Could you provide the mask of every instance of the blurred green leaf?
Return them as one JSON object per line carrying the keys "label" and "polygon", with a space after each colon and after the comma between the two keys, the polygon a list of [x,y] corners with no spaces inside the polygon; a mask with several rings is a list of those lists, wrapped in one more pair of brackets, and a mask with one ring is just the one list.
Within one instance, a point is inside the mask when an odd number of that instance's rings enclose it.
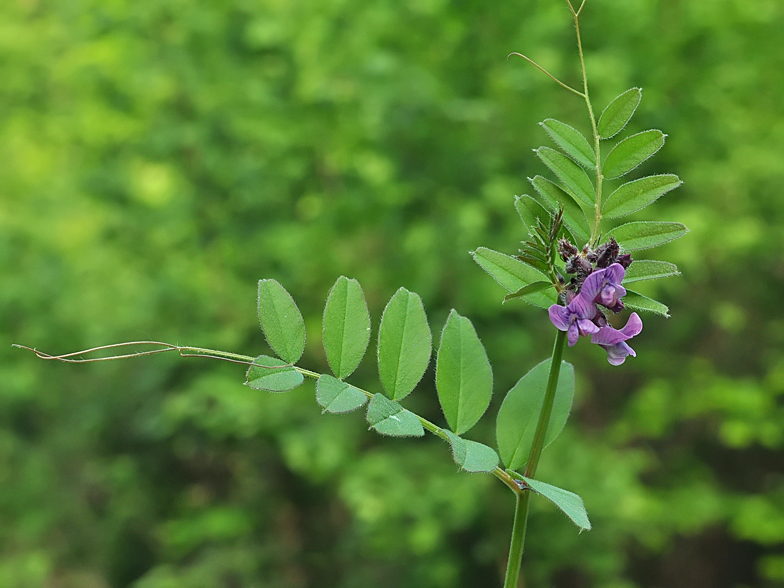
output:
{"label": "blurred green leaf", "polygon": [[[545,395],[550,366],[550,359],[540,363],[523,376],[507,394],[498,413],[496,425],[496,435],[500,458],[508,468],[514,470],[519,468],[527,462]],[[560,434],[570,413],[574,390],[574,367],[566,362],[562,362],[551,416],[545,439],[544,448],[548,445]]]}
{"label": "blurred green leaf", "polygon": [[522,480],[532,489],[555,504],[570,520],[582,530],[591,530],[591,525],[582,499],[579,495],[555,486],[533,479],[521,476]]}
{"label": "blurred green leaf", "polygon": [[676,265],[668,262],[651,260],[635,260],[626,271],[623,283],[630,283],[638,281],[648,280],[681,275]]}
{"label": "blurred green leaf", "polygon": [[382,394],[375,394],[368,405],[367,420],[373,429],[382,435],[395,436],[424,436],[424,429],[417,416],[405,409],[398,403],[389,399]]}
{"label": "blurred green leaf", "polygon": [[584,136],[578,131],[569,125],[554,119],[547,119],[540,123],[554,141],[572,158],[578,163],[589,169],[595,169],[596,165],[596,157],[593,149]]}
{"label": "blurred green leaf", "polygon": [[628,251],[644,250],[658,246],[681,237],[689,232],[688,228],[683,224],[674,222],[646,221],[635,221],[618,226],[607,233],[606,238],[613,236],[623,250]]}
{"label": "blurred green leaf", "polygon": [[328,375],[321,375],[317,381],[316,392],[317,403],[324,408],[325,412],[336,413],[343,413],[352,411],[364,405],[368,398],[362,391],[347,383]]}
{"label": "blurred green leaf", "polygon": [[602,213],[605,218],[610,219],[622,217],[642,209],[651,204],[664,194],[676,188],[682,184],[678,177],[671,174],[644,177],[624,184],[615,190],[606,200],[602,208]]}
{"label": "blurred green leaf", "polygon": [[[501,285],[510,292],[516,292],[528,284],[546,279],[545,275],[516,259],[499,252],[483,247],[479,247],[472,254],[475,261]],[[521,299],[541,308],[547,309],[552,304],[556,302],[555,296],[544,291],[528,295]]]}
{"label": "blurred green leaf", "polygon": [[564,185],[569,194],[573,196],[578,203],[588,208],[593,208],[595,196],[594,187],[590,179],[584,170],[571,159],[551,148],[541,147],[535,150],[536,154]]}
{"label": "blurred green leaf", "polygon": [[411,392],[423,376],[430,359],[432,340],[431,333],[421,298],[416,294],[401,287],[390,300],[383,313],[379,330],[378,343],[378,362],[380,379],[388,396],[394,400],[401,400]]}
{"label": "blurred green leaf", "polygon": [[538,175],[530,180],[536,190],[550,205],[555,211],[559,206],[563,208],[563,220],[575,237],[579,238],[583,244],[587,242],[590,236],[590,227],[584,211],[581,207],[576,204],[574,199],[557,185],[543,177]]}
{"label": "blurred green leaf", "polygon": [[492,370],[485,350],[470,320],[461,316],[453,309],[450,313],[442,332],[436,363],[436,386],[439,399],[445,417],[451,429],[460,436],[474,426],[488,408],[492,394],[493,381]]}
{"label": "blurred green leaf", "polygon": [[663,146],[666,136],[660,130],[649,130],[628,137],[617,144],[608,154],[602,169],[605,179],[613,179],[621,176],[631,171],[653,155]]}
{"label": "blurred green leaf", "polygon": [[272,392],[286,392],[300,385],[304,379],[302,374],[285,362],[279,359],[262,355],[254,359],[254,365],[251,366],[246,373],[247,383],[251,388],[258,390],[264,390]]}
{"label": "blurred green leaf", "polygon": [[626,126],[640,103],[642,91],[640,88],[631,88],[614,99],[605,109],[602,113],[598,122],[597,127],[598,132],[601,139],[608,139],[616,135]]}
{"label": "blurred green leaf", "polygon": [[264,279],[259,281],[258,288],[258,314],[262,329],[269,344],[278,356],[290,364],[296,363],[303,354],[305,343],[305,330],[303,318],[295,302],[288,292],[275,279]]}
{"label": "blurred green leaf", "polygon": [[450,431],[445,430],[446,435],[449,437],[454,460],[463,470],[474,473],[485,472],[491,472],[497,467],[499,460],[497,453],[489,446],[476,442],[462,438]]}
{"label": "blurred green leaf", "polygon": [[370,339],[370,317],[362,288],[356,280],[340,276],[330,292],[324,309],[323,324],[323,343],[327,359],[335,375],[340,379],[344,379],[356,369],[365,353]]}

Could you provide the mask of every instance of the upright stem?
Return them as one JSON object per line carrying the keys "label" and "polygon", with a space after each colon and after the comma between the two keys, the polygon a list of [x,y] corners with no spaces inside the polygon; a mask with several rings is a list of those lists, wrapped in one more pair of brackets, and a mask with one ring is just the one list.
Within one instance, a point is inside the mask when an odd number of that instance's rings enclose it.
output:
{"label": "upright stem", "polygon": [[544,445],[547,431],[551,416],[561,367],[564,344],[566,339],[566,332],[558,330],[553,349],[549,375],[542,408],[537,425],[531,450],[525,470],[525,477],[534,478]]}
{"label": "upright stem", "polygon": [[596,119],[589,96],[587,77],[579,24],[579,15],[585,2],[583,2],[578,10],[573,12],[583,83],[583,91],[581,94],[585,100],[592,127],[592,131],[594,140],[596,185],[595,201],[594,208],[594,221],[589,243],[593,243],[598,235],[598,228],[602,219],[601,208],[601,202],[603,175],[601,167],[600,142]]}
{"label": "upright stem", "polygon": [[[525,473],[525,477],[534,477],[541,456],[552,411],[559,377],[564,345],[566,338],[566,332],[558,330],[553,349],[549,375],[545,395]],[[515,492],[516,498],[515,516],[513,525],[510,549],[505,578],[504,588],[516,588],[520,571],[528,516],[531,492],[519,487]]]}
{"label": "upright stem", "polygon": [[527,491],[518,491],[516,494],[516,503],[511,542],[508,562],[504,584],[504,588],[517,588],[522,560],[529,508],[529,504],[531,492]]}

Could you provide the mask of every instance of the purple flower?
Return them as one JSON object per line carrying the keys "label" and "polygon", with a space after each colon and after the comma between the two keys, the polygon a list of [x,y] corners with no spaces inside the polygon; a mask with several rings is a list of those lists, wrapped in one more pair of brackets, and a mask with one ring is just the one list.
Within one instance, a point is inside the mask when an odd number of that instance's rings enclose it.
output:
{"label": "purple flower", "polygon": [[616,366],[622,364],[628,355],[636,356],[635,352],[625,341],[635,336],[641,332],[642,328],[642,322],[637,313],[632,313],[629,318],[626,325],[620,330],[607,326],[598,329],[596,333],[592,334],[591,342],[599,345],[607,351],[607,359],[610,364]]}
{"label": "purple flower", "polygon": [[626,292],[621,283],[625,275],[625,270],[621,264],[614,263],[607,268],[594,271],[585,280],[582,286],[580,294],[592,301],[601,304],[614,312],[620,312],[624,308],[620,298],[624,296]]}
{"label": "purple flower", "polygon": [[573,298],[566,307],[555,304],[550,306],[548,310],[551,321],[559,330],[567,332],[567,339],[570,347],[575,345],[580,335],[592,335],[598,333],[600,329],[592,320],[597,315],[598,311],[592,300],[585,297],[580,293]]}

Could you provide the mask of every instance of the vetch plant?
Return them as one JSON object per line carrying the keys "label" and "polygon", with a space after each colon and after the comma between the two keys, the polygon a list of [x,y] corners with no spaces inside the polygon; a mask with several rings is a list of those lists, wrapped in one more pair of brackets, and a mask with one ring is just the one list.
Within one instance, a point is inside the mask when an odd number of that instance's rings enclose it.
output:
{"label": "vetch plant", "polygon": [[[74,362],[88,362],[133,357],[175,350],[184,356],[210,357],[247,365],[246,384],[253,389],[278,393],[293,390],[307,378],[316,380],[316,400],[325,413],[344,414],[364,407],[369,427],[382,435],[401,437],[434,434],[449,445],[453,459],[463,471],[492,474],[512,491],[516,503],[504,588],[513,588],[518,582],[531,497],[538,494],[556,504],[581,531],[592,528],[581,497],[535,477],[543,451],[562,431],[571,410],[575,369],[562,359],[566,342],[571,348],[583,337],[604,350],[608,362],[616,367],[637,354],[628,342],[642,332],[642,321],[636,311],[668,316],[667,307],[626,287],[634,282],[678,275],[676,266],[665,261],[633,260],[633,252],[652,248],[684,235],[688,230],[681,223],[638,221],[617,225],[615,221],[643,209],[682,183],[675,175],[653,175],[621,183],[605,197],[606,182],[626,176],[663,147],[665,136],[660,130],[648,130],[617,139],[633,117],[643,93],[635,87],[614,98],[597,119],[589,94],[579,23],[585,0],[576,8],[566,0],[574,19],[583,85],[581,91],[563,83],[527,57],[521,55],[563,87],[584,100],[591,128],[591,141],[572,126],[550,118],[540,123],[556,147],[543,146],[534,151],[556,181],[538,175],[530,179],[533,192],[515,198],[514,205],[529,235],[515,256],[481,247],[472,252],[474,260],[508,291],[505,300],[520,299],[547,312],[556,332],[552,355],[527,372],[506,394],[496,418],[496,449],[465,437],[486,412],[492,398],[493,378],[489,358],[470,320],[452,309],[439,337],[435,363],[435,384],[445,423],[440,426],[406,409],[402,402],[415,390],[432,358],[432,334],[421,298],[402,287],[390,299],[382,314],[376,340],[378,372],[383,393],[371,393],[347,381],[366,355],[371,339],[371,319],[361,285],[355,280],[340,276],[327,296],[322,322],[322,343],[331,374],[322,374],[298,365],[305,348],[305,322],[293,298],[278,281],[263,278],[258,285],[258,318],[273,355],[249,356],[215,350],[150,341],[115,344],[54,357],[31,348],[40,358]],[[84,353],[141,345],[155,346],[152,350],[95,358],[82,358]],[[633,311],[618,329],[612,324],[627,308]]]}

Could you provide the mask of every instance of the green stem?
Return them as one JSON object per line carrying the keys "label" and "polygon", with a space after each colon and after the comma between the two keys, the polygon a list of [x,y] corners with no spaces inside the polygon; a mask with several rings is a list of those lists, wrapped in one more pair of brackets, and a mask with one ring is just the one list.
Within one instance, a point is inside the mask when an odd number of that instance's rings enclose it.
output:
{"label": "green stem", "polygon": [[551,416],[561,367],[564,344],[566,340],[566,332],[558,330],[553,349],[549,375],[542,407],[525,471],[525,477],[534,478],[543,448]]}
{"label": "green stem", "polygon": [[[554,402],[559,377],[564,345],[566,338],[566,332],[558,330],[553,348],[549,375],[542,407],[534,437],[525,472],[525,477],[534,478],[543,448]],[[516,588],[520,570],[525,537],[531,492],[516,486],[516,507],[509,556],[504,584],[504,588]]]}
{"label": "green stem", "polygon": [[[425,429],[448,443],[451,443],[450,439],[443,429],[423,417],[412,412],[413,415],[418,419]],[[500,467],[496,467],[491,473],[515,492],[519,492],[520,487],[513,477]],[[321,374],[294,365],[292,367],[307,377],[317,380]],[[355,387],[371,400],[374,394],[361,388]]]}
{"label": "green stem", "polygon": [[583,82],[583,91],[581,94],[585,100],[592,128],[594,142],[595,160],[596,188],[594,210],[594,221],[589,243],[593,244],[598,235],[598,229],[602,218],[601,209],[601,202],[603,175],[601,167],[600,140],[595,116],[589,95],[587,77],[579,23],[579,16],[585,2],[583,2],[577,11],[572,10],[574,18],[578,48]]}
{"label": "green stem", "polygon": [[531,492],[519,491],[516,494],[516,505],[508,563],[504,583],[504,588],[516,588],[518,584],[525,538]]}
{"label": "green stem", "polygon": [[[172,349],[177,349],[181,353],[184,351],[190,351],[197,355],[206,357],[225,358],[245,362],[252,363],[255,358],[248,356],[217,350],[186,346],[171,346]],[[421,423],[425,429],[450,444],[450,439],[443,429],[426,419],[414,413],[412,413]],[[495,476],[515,492],[519,492],[519,486],[512,476],[510,475],[500,467],[496,467],[491,473]],[[316,380],[318,380],[321,374],[295,365],[291,366],[306,377]],[[373,393],[357,387],[357,389],[370,399],[375,395]]]}

